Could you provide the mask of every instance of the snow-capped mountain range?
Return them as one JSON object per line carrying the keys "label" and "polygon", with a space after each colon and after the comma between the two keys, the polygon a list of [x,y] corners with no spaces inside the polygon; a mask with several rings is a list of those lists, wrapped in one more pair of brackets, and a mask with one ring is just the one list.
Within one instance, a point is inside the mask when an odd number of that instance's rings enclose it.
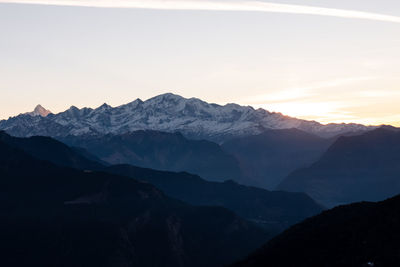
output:
{"label": "snow-capped mountain range", "polygon": [[324,137],[329,137],[349,132],[359,132],[375,128],[358,124],[330,124],[324,125],[314,121],[303,120],[285,116],[279,113],[273,113],[263,109],[255,109],[249,106],[242,106],[235,104],[220,105],[208,103],[196,98],[187,99],[177,95],[166,93],[144,101],[139,99],[124,105],[114,107],[104,104],[97,108],[85,108],[79,109],[73,106],[64,112],[53,114],[49,112],[41,113],[45,109],[41,106],[33,113],[23,114],[0,121],[0,129],[16,136],[28,136],[39,135],[55,137],[73,135],[120,134],[137,130],[153,130],[169,132],[179,132],[191,138],[201,138],[213,140],[223,140],[224,138],[258,134],[268,129],[276,129],[295,128]]}

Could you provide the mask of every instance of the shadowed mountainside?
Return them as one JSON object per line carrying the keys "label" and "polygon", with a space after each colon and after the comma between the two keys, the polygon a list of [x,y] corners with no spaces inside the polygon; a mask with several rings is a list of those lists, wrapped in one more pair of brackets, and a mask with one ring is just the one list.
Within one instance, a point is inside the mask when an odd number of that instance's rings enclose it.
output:
{"label": "shadowed mountainside", "polygon": [[139,182],[131,178],[114,175],[102,172],[86,172],[54,165],[48,162],[35,159],[21,151],[0,141],[0,230],[2,255],[0,262],[3,266],[171,266],[219,266],[229,263],[251,251],[267,240],[269,235],[237,216],[227,209],[215,207],[194,207],[167,197],[150,184]]}
{"label": "shadowed mountainside", "polygon": [[273,267],[277,266],[288,267],[317,267],[321,266],[330,267],[342,266],[347,267],[391,267],[400,265],[400,227],[400,196],[377,203],[363,202],[334,208],[294,226],[273,239],[246,259],[231,267]]}
{"label": "shadowed mountainside", "polygon": [[127,176],[140,180],[146,181],[156,186],[168,195],[194,205],[204,205],[221,206],[230,209],[242,217],[257,223],[270,232],[277,233],[296,223],[301,221],[322,211],[322,207],[305,194],[301,193],[290,193],[278,191],[270,191],[263,189],[241,185],[233,181],[219,182],[212,182],[206,181],[198,176],[187,173],[181,173],[163,172],[140,168],[128,165],[114,165],[105,169],[105,171]]}
{"label": "shadowed mountainside", "polygon": [[39,159],[51,162],[60,166],[65,166],[78,169],[86,169],[90,170],[102,168],[104,163],[94,157],[82,149],[76,148],[72,148],[56,140],[49,137],[35,136],[27,138],[20,138],[11,136],[0,130],[0,140],[10,146],[20,149],[29,154]]}
{"label": "shadowed mountainside", "polygon": [[281,130],[268,130],[258,135],[238,138],[230,140],[222,145],[223,149],[236,157],[239,162],[243,175],[243,181],[244,183],[270,189],[274,189],[290,173],[296,169],[310,165],[317,160],[334,140],[332,139],[327,139],[296,129],[285,129]]}
{"label": "shadowed mountainside", "polygon": [[281,190],[296,192],[304,192],[308,194],[316,200],[327,206],[331,206],[359,201],[379,201],[400,193],[400,131],[395,128],[384,127],[356,136],[342,136],[333,144],[319,160],[307,168],[297,170],[290,174],[278,187]]}
{"label": "shadowed mountainside", "polygon": [[223,151],[218,144],[204,140],[192,140],[185,138],[181,133],[169,133],[153,131],[137,131],[120,135],[90,136],[70,136],[59,139],[69,145],[84,148],[102,160],[112,164],[129,164],[141,167],[170,171],[185,171],[199,175],[206,179],[216,181],[222,181],[230,179],[236,180],[240,180],[241,176],[241,172],[237,160],[232,156]]}
{"label": "shadowed mountainside", "polygon": [[3,133],[1,140],[23,150],[27,153],[37,158],[50,161],[61,166],[66,166],[86,170],[99,170],[126,176],[151,183],[171,197],[184,201],[193,205],[200,205],[219,206],[228,208],[240,216],[257,223],[269,232],[275,234],[300,221],[321,211],[321,207],[310,198],[302,193],[273,192],[262,189],[244,186],[231,181],[222,183],[207,181],[198,176],[187,173],[179,173],[160,171],[136,167],[129,165],[119,165],[107,167],[83,158],[77,149],[72,150],[66,145],[53,139],[45,137],[15,138]]}

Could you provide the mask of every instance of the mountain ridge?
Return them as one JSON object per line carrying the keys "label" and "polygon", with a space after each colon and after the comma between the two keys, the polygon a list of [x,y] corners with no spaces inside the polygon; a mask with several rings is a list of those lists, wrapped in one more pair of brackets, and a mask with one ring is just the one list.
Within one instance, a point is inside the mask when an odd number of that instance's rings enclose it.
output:
{"label": "mountain ridge", "polygon": [[341,204],[345,204],[364,200],[371,201],[379,201],[392,196],[398,193],[400,189],[400,184],[398,179],[400,171],[400,131],[396,128],[386,127],[382,127],[357,136],[342,136],[337,139],[316,162],[307,167],[296,170],[287,176],[278,187],[278,189],[293,192],[305,192],[320,203],[326,206],[331,207]]}
{"label": "mountain ridge", "polygon": [[179,173],[160,171],[132,166],[133,165],[112,165],[102,170],[110,173],[130,177],[140,181],[145,181],[150,183],[155,186],[167,195],[196,206],[221,206],[229,209],[245,219],[253,222],[272,233],[276,234],[286,229],[290,226],[307,218],[320,213],[324,208],[304,193],[289,193],[282,191],[270,191],[263,189],[239,184],[232,180],[221,182],[206,181],[199,176],[184,172]]}
{"label": "mountain ridge", "polygon": [[189,138],[214,140],[219,141],[234,137],[258,134],[267,129],[278,129],[295,128],[324,137],[330,137],[348,132],[366,131],[375,127],[356,124],[328,124],[324,125],[317,122],[298,119],[265,110],[260,108],[256,109],[250,106],[242,106],[235,104],[220,105],[206,102],[196,98],[186,98],[170,93],[166,93],[151,98],[145,101],[138,99],[126,104],[115,107],[104,104],[94,109],[85,107],[80,109],[72,106],[66,111],[55,114],[50,114],[45,117],[37,116],[30,116],[23,114],[0,121],[0,129],[4,130],[13,135],[23,137],[35,135],[54,136],[79,135],[88,134],[92,135],[109,133],[118,134],[138,130],[153,130],[169,132],[179,131]]}
{"label": "mountain ridge", "polygon": [[213,142],[205,140],[192,140],[187,138],[178,132],[174,133],[161,132],[149,130],[140,130],[118,135],[110,134],[99,136],[68,136],[64,138],[56,138],[61,142],[74,147],[80,147],[85,149],[102,160],[111,164],[130,164],[135,166],[167,171],[185,171],[199,175],[204,178],[209,180],[220,181],[231,179],[238,181],[242,178],[241,172],[239,164],[235,158],[227,153],[217,144]]}

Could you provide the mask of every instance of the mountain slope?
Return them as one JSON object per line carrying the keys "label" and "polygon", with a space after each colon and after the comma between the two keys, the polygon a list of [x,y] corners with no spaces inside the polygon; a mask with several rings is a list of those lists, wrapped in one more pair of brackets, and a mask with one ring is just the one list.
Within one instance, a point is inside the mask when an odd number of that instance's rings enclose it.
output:
{"label": "mountain slope", "polygon": [[100,160],[88,160],[89,154],[82,155],[86,153],[80,149],[74,149],[56,140],[49,137],[36,136],[25,138],[12,137],[4,132],[0,131],[0,140],[9,146],[17,148],[38,159],[39,159],[51,162],[60,166],[64,166],[84,170],[98,170],[103,168],[103,164],[98,161]]}
{"label": "mountain slope", "polygon": [[166,197],[150,184],[138,182],[130,178],[99,172],[85,172],[58,166],[35,159],[21,151],[0,141],[0,230],[2,254],[0,261],[1,266],[196,266],[220,266],[228,263],[255,248],[268,238],[267,234],[238,217],[226,209],[209,207],[194,207]]}
{"label": "mountain slope", "polygon": [[179,133],[168,133],[152,131],[137,131],[120,135],[90,136],[69,136],[64,138],[60,138],[60,140],[70,145],[84,148],[102,160],[112,164],[129,164],[141,167],[163,170],[174,171],[185,171],[199,175],[206,179],[216,181],[222,181],[230,179],[236,180],[240,180],[241,176],[241,171],[237,160],[232,156],[224,152],[219,145],[209,141],[203,140],[189,140]]}
{"label": "mountain slope", "polygon": [[400,196],[378,203],[365,202],[341,206],[325,212],[294,226],[280,235],[271,240],[265,245],[243,261],[232,266],[239,267],[273,267],[278,266],[287,267],[291,266],[304,267],[320,266],[331,267],[341,266],[358,267],[388,267],[400,265],[400,230],[399,226],[400,220]]}
{"label": "mountain slope", "polygon": [[309,165],[318,159],[333,141],[332,139],[327,139],[296,129],[283,129],[281,130],[268,130],[258,135],[236,138],[228,141],[222,144],[222,148],[229,153],[235,156],[239,162],[246,184],[250,184],[264,188],[273,189],[294,170]]}
{"label": "mountain slope", "polygon": [[280,129],[295,128],[322,136],[333,136],[349,132],[365,131],[371,128],[362,125],[352,124],[333,124],[323,125],[313,121],[302,120],[285,116],[279,113],[272,113],[262,109],[255,109],[249,106],[242,106],[234,104],[229,104],[222,106],[215,104],[211,104],[195,98],[186,99],[180,96],[171,94],[163,94],[144,101],[138,99],[130,103],[114,108],[106,104],[95,109],[87,108],[80,109],[73,107],[63,112],[56,114],[50,114],[45,117],[25,115],[20,115],[0,122],[0,128],[15,136],[25,136],[42,135],[51,137],[74,135],[122,134],[133,131],[142,130],[152,130],[170,132],[178,131],[190,138],[214,140],[219,142],[234,137],[259,134],[268,129]]}
{"label": "mountain slope", "polygon": [[308,168],[300,169],[292,173],[277,187],[281,190],[300,192],[305,192],[315,199],[327,206],[332,206],[343,203],[349,203],[357,201],[378,201],[400,193],[400,132],[395,129],[384,128],[380,128],[358,136],[340,137],[327,151],[319,160]]}
{"label": "mountain slope", "polygon": [[164,172],[140,168],[128,165],[115,165],[106,168],[105,171],[134,178],[138,180],[146,181],[154,185],[168,195],[194,205],[220,206],[230,209],[240,216],[261,225],[271,233],[277,233],[296,223],[321,212],[323,209],[304,193],[294,193],[271,191],[253,187],[244,186],[231,181],[221,182],[209,182],[204,180],[198,176],[186,173],[180,173]]}

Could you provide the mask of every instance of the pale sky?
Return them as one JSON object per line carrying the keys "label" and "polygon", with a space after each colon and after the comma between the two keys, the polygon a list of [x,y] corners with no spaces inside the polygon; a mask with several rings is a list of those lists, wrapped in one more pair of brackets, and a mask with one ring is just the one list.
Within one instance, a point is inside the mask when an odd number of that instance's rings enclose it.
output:
{"label": "pale sky", "polygon": [[[139,98],[143,100],[162,93],[171,92],[187,97],[195,97],[218,104],[235,103],[259,107],[301,118],[326,122],[358,122],[368,124],[392,124],[400,126],[400,0],[288,0],[254,1],[238,0],[198,1],[74,0],[29,0],[13,2],[78,5],[70,6],[3,3],[12,1],[0,0],[0,120],[31,110],[39,103],[54,112],[60,112],[72,105],[80,107],[96,107],[105,102],[115,107]],[[92,6],[111,6],[119,4],[120,8],[101,8]]]}

